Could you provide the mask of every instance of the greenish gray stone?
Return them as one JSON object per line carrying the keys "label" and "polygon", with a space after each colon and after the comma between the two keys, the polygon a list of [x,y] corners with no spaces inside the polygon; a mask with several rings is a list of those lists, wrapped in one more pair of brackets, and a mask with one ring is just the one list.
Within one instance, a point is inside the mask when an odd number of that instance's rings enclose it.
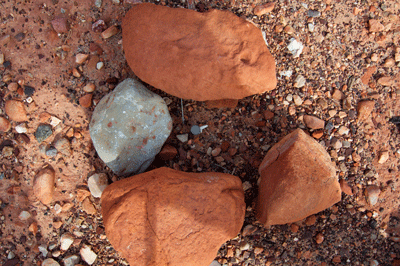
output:
{"label": "greenish gray stone", "polygon": [[52,135],[52,129],[50,125],[46,124],[42,124],[40,125],[39,125],[35,133],[35,137],[40,144],[42,142]]}

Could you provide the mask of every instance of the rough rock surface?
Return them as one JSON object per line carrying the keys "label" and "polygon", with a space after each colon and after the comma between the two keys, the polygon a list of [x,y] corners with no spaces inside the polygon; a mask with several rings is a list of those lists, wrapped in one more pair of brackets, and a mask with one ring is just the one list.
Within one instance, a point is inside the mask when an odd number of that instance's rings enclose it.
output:
{"label": "rough rock surface", "polygon": [[319,212],[333,205],[341,199],[341,192],[339,183],[337,179],[335,165],[332,163],[329,155],[319,143],[299,128],[285,137],[270,149],[259,167],[260,178],[259,195],[257,202],[257,218],[263,223],[267,225],[283,224],[295,222],[303,219],[311,215]]}
{"label": "rough rock surface", "polygon": [[140,82],[132,79],[127,79],[117,86],[114,91],[103,97],[96,107],[93,113],[90,124],[90,134],[95,148],[99,156],[116,174],[125,175],[140,173],[146,170],[160,151],[165,141],[168,137],[172,129],[172,122],[167,106],[161,97],[145,88]]}
{"label": "rough rock surface", "polygon": [[173,266],[183,265],[196,266],[208,266],[214,259],[220,246],[226,241],[236,236],[240,231],[244,220],[245,210],[244,195],[240,179],[232,175],[220,173],[186,173],[167,168],[158,168],[158,169],[115,182],[107,187],[102,194],[101,202],[103,219],[107,236],[113,247],[133,265],[162,266],[168,265]]}
{"label": "rough rock surface", "polygon": [[33,183],[33,188],[34,192],[37,197],[42,203],[46,205],[50,204],[53,199],[53,198],[55,187],[54,188],[55,182],[55,173],[54,169],[50,166],[49,165],[40,170],[39,172],[35,177]]}
{"label": "rough rock surface", "polygon": [[27,113],[23,102],[16,100],[7,100],[5,104],[5,111],[7,115],[8,115],[10,120],[17,122],[23,122],[28,120]]}
{"label": "rough rock surface", "polygon": [[129,65],[136,75],[142,80],[151,85],[177,97],[201,101],[223,99],[239,99],[274,89],[276,85],[275,62],[266,45],[260,30],[249,22],[227,11],[212,10],[205,13],[201,13],[181,8],[170,8],[146,3],[136,5],[128,12],[123,20],[123,44],[126,58]]}

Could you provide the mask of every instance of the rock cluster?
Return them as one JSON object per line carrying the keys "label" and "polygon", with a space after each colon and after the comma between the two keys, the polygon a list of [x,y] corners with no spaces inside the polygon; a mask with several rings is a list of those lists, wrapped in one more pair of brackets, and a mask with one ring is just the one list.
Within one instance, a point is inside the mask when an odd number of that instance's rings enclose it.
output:
{"label": "rock cluster", "polygon": [[309,136],[302,129],[297,129],[285,137],[278,143],[272,147],[263,160],[259,168],[260,177],[259,194],[257,202],[257,216],[258,220],[267,225],[285,224],[298,221],[327,208],[341,200],[341,191],[339,183],[337,179],[335,165],[332,163],[329,155],[319,143]]}
{"label": "rock cluster", "polygon": [[123,19],[122,28],[124,50],[127,62],[136,75],[145,82],[168,93],[181,98],[202,101],[224,99],[240,99],[251,95],[265,92],[274,89],[276,85],[275,62],[266,45],[260,30],[252,24],[230,12],[217,10],[201,13],[186,9],[166,7],[145,3],[133,6]]}
{"label": "rock cluster", "polygon": [[101,99],[93,113],[89,127],[91,137],[95,148],[99,156],[116,174],[125,175],[140,173],[146,170],[149,165],[153,162],[154,158],[160,151],[165,141],[171,132],[172,128],[172,122],[167,106],[161,97],[145,88],[140,82],[132,79],[127,79],[121,83],[110,93]]}
{"label": "rock cluster", "polygon": [[220,173],[186,173],[167,168],[160,168],[155,170],[118,181],[108,186],[104,191],[101,198],[102,213],[106,234],[113,247],[125,257],[131,265],[162,266],[194,265],[199,266],[208,266],[213,260],[222,244],[239,233],[244,220],[245,210],[244,195],[240,179],[232,175]]}

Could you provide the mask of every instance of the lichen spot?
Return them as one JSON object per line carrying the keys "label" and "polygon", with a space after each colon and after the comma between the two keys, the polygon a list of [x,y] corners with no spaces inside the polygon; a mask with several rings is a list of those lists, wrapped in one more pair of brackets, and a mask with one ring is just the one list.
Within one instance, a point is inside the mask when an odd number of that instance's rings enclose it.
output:
{"label": "lichen spot", "polygon": [[134,132],[135,134],[136,128],[135,126],[131,126],[133,134]]}
{"label": "lichen spot", "polygon": [[146,145],[148,142],[148,137],[147,137],[143,139],[143,145]]}
{"label": "lichen spot", "polygon": [[108,127],[112,127],[112,122],[110,121],[107,125]]}

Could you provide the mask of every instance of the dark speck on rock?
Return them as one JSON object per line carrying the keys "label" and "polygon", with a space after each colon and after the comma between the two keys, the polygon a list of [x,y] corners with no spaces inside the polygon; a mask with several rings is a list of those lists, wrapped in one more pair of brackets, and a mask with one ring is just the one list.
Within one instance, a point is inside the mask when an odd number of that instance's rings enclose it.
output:
{"label": "dark speck on rock", "polygon": [[22,32],[15,35],[16,42],[17,41],[19,42],[25,39],[25,34]]}
{"label": "dark speck on rock", "polygon": [[318,11],[314,10],[308,10],[307,12],[307,16],[310,17],[320,17],[321,15],[322,14]]}
{"label": "dark speck on rock", "polygon": [[41,124],[43,125],[39,125],[35,133],[35,136],[38,142],[40,143],[42,142],[52,135],[52,129],[50,125],[46,124]]}
{"label": "dark speck on rock", "polygon": [[10,61],[6,61],[3,63],[3,67],[7,69],[11,69],[11,62]]}
{"label": "dark speck on rock", "polygon": [[32,96],[34,94],[35,90],[33,87],[25,85],[24,90],[24,94],[29,97],[30,96]]}

